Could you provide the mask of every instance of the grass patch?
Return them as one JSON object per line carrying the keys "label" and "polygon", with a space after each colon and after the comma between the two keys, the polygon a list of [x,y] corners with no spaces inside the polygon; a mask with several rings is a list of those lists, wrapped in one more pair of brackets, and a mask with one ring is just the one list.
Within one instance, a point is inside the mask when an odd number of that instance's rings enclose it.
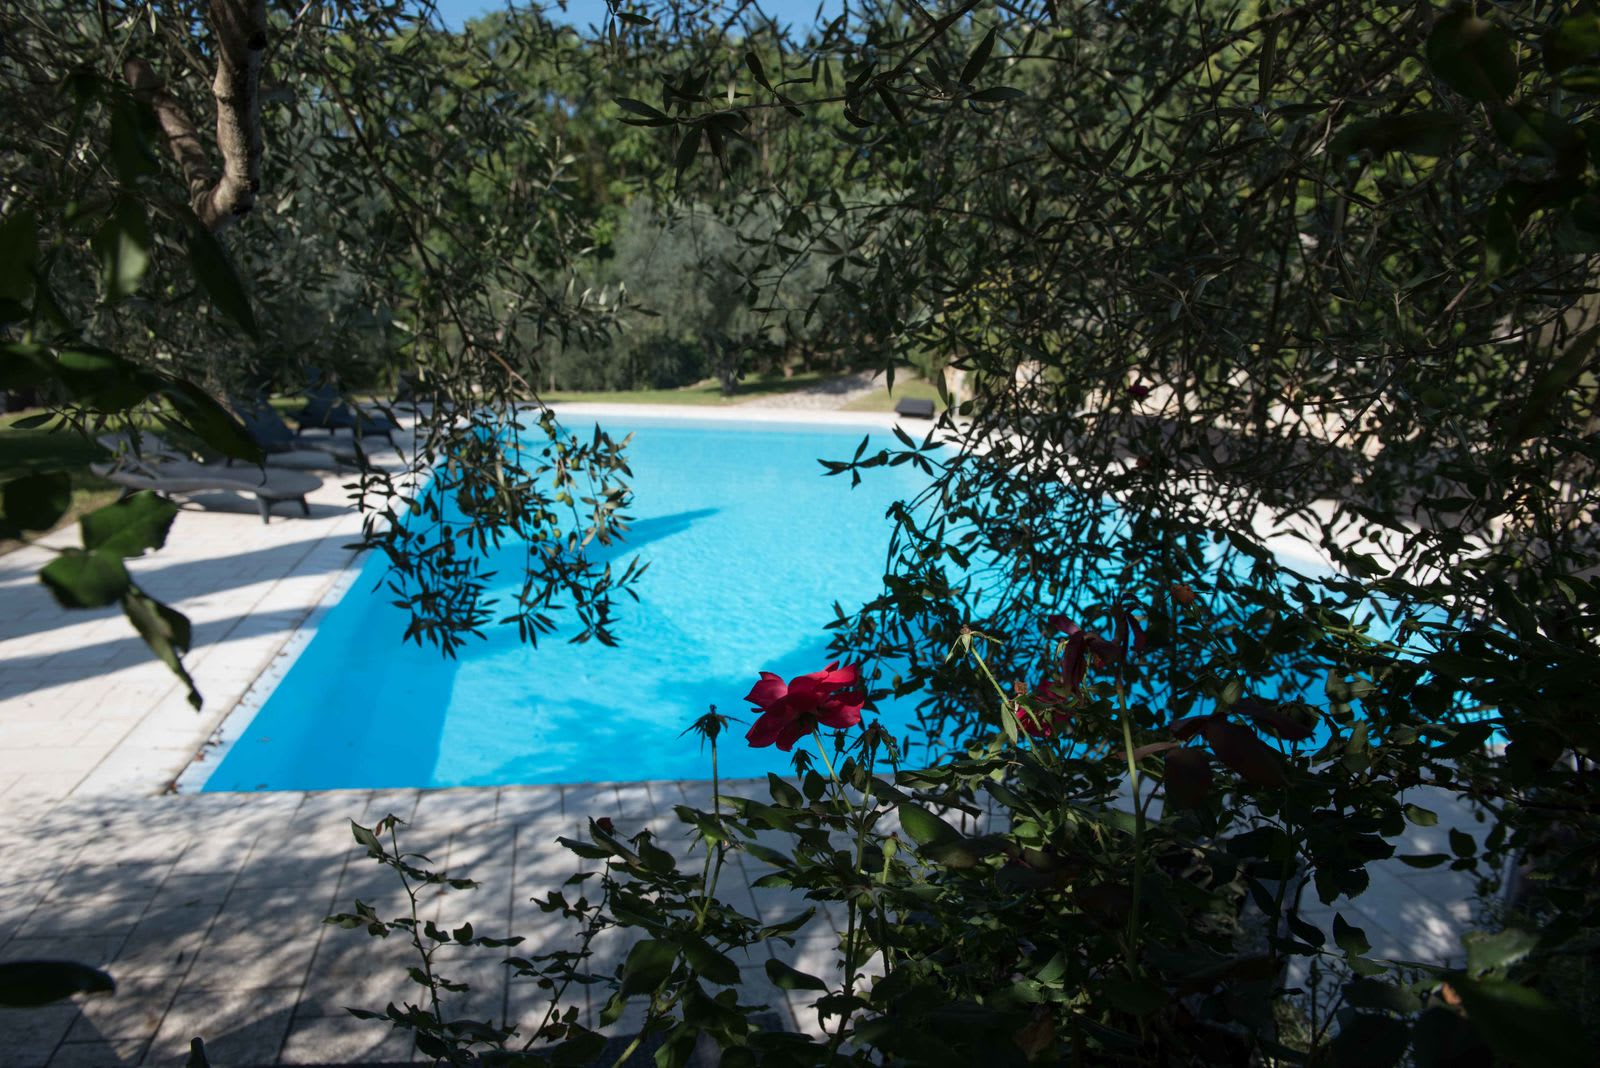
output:
{"label": "grass patch", "polygon": [[689,386],[667,389],[603,391],[554,391],[541,394],[541,398],[549,403],[585,402],[636,404],[673,404],[711,406],[733,405],[759,397],[776,396],[803,390],[841,376],[822,372],[801,372],[786,378],[779,375],[749,378],[739,382],[733,395],[724,395],[719,380],[708,379]]}
{"label": "grass patch", "polygon": [[846,411],[892,411],[899,401],[907,398],[932,400],[936,412],[943,411],[946,406],[940,397],[936,385],[907,373],[903,376],[897,373],[893,390],[881,389],[852,401],[843,407]]}

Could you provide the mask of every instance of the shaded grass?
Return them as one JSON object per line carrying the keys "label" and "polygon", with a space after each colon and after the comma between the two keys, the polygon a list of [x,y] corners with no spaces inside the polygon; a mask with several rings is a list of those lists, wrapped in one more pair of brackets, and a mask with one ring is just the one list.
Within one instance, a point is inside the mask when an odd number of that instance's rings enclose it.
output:
{"label": "shaded grass", "polygon": [[938,389],[933,383],[914,377],[908,372],[903,375],[897,373],[893,390],[881,389],[870,394],[856,399],[845,405],[843,410],[856,411],[892,411],[899,401],[908,398],[933,400],[936,412],[944,410],[946,406],[939,396]]}
{"label": "shaded grass", "polygon": [[554,391],[540,394],[549,403],[572,402],[628,403],[633,404],[672,404],[714,406],[732,405],[759,397],[776,396],[803,390],[841,376],[822,372],[801,372],[787,378],[777,375],[749,378],[738,383],[733,395],[725,395],[718,380],[708,379],[690,386],[667,389],[603,391]]}

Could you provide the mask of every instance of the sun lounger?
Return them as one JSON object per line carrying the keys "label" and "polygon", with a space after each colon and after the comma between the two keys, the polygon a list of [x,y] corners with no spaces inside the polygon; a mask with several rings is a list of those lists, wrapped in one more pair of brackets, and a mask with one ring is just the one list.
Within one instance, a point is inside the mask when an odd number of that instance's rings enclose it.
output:
{"label": "sun lounger", "polygon": [[366,436],[383,436],[393,445],[393,432],[400,428],[383,413],[356,410],[344,402],[335,388],[324,382],[307,389],[307,403],[294,417],[303,429],[349,430],[358,438]]}
{"label": "sun lounger", "polygon": [[935,406],[933,400],[907,397],[900,400],[895,407],[896,414],[904,417],[933,419],[935,412]]}
{"label": "sun lounger", "polygon": [[235,412],[248,434],[266,455],[265,460],[269,466],[297,470],[338,470],[340,465],[364,468],[368,465],[357,446],[340,444],[328,439],[313,444],[302,440],[284,421],[274,408],[264,401],[238,403]]}
{"label": "sun lounger", "polygon": [[116,435],[101,438],[101,444],[117,454],[114,462],[91,464],[91,469],[96,475],[121,487],[127,492],[149,490],[163,494],[189,494],[212,491],[226,491],[254,497],[263,522],[269,521],[271,505],[283,501],[296,501],[304,515],[311,514],[306,496],[321,487],[321,479],[309,474],[293,471],[270,471],[242,466],[234,467],[175,459],[159,440],[150,435],[142,436],[142,453],[136,456],[126,448],[128,440]]}
{"label": "sun lounger", "polygon": [[405,406],[415,411],[422,405],[437,406],[440,402],[439,393],[429,377],[420,372],[404,372],[399,375],[394,402],[396,406]]}

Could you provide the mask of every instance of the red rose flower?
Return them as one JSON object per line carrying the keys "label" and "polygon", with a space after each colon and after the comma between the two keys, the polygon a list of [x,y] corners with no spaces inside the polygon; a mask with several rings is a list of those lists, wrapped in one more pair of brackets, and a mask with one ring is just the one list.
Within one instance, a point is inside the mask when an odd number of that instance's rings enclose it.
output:
{"label": "red rose flower", "polygon": [[1048,737],[1059,727],[1071,718],[1071,713],[1055,707],[1065,699],[1051,690],[1049,683],[1042,683],[1035,692],[1031,704],[1016,703],[1014,710],[1020,729],[1030,737],[1039,738]]}
{"label": "red rose flower", "polygon": [[1047,696],[1052,699],[1061,700],[1060,692],[1053,686],[1063,686],[1068,694],[1076,694],[1085,676],[1088,664],[1085,654],[1092,640],[1104,644],[1102,640],[1083,630],[1063,615],[1054,615],[1048,621],[1053,628],[1069,636],[1063,654],[1060,679],[1054,684],[1046,683]]}
{"label": "red rose flower", "polygon": [[860,670],[854,666],[839,668],[837,660],[820,671],[796,677],[786,685],[780,676],[765,671],[745,699],[763,711],[747,733],[747,739],[752,747],[763,747],[776,743],[781,750],[788,752],[795,742],[821,725],[836,728],[846,728],[859,725],[866,694],[854,688],[860,681]]}

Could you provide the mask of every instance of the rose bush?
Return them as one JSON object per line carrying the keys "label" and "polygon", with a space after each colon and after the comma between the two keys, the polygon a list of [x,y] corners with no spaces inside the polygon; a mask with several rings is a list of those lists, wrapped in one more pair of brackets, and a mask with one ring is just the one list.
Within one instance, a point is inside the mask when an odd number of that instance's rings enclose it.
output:
{"label": "rose bush", "polygon": [[[698,1043],[713,1042],[727,1064],[1015,1063],[1395,1065],[1405,1056],[1424,1068],[1474,1063],[1579,1065],[1583,1044],[1557,1028],[1529,1036],[1510,1016],[1541,1019],[1557,1010],[1510,972],[1550,953],[1535,936],[1515,929],[1469,942],[1463,967],[1376,958],[1369,935],[1336,911],[1329,934],[1306,914],[1360,897],[1369,861],[1390,856],[1407,822],[1428,823],[1433,814],[1401,800],[1412,759],[1439,772],[1477,735],[1464,730],[1432,746],[1395,736],[1374,750],[1343,699],[1362,679],[1331,679],[1325,708],[1247,698],[1237,678],[1202,677],[1209,711],[1150,728],[1137,710],[1155,682],[1140,675],[1145,633],[1170,633],[1170,613],[1209,625],[1199,602],[1176,594],[1137,612],[1118,600],[1112,640],[1062,624],[1045,671],[1075,680],[1044,705],[1024,679],[1009,694],[987,666],[995,639],[966,630],[951,651],[992,681],[984,734],[937,766],[904,768],[882,726],[862,715],[859,671],[836,664],[788,682],[764,672],[748,697],[761,717],[746,739],[753,746],[813,739],[827,775],[795,751],[796,782],[769,775],[765,797],[714,789],[711,809],[676,808],[701,868],[687,873],[647,829],[629,838],[609,820],[591,820],[587,838],[562,841],[580,857],[597,862],[598,897],[564,886],[540,904],[580,925],[574,947],[548,945],[506,963],[550,993],[543,1024],[523,1035],[479,1021],[442,1019],[424,1001],[367,1014],[416,1031],[425,1050],[452,1064],[583,1063],[605,1046],[569,1001],[574,988],[610,991],[597,1024],[614,1024],[633,1003],[644,1019],[621,1059],[649,1044],[660,1068],[685,1064]],[[717,894],[722,867],[736,851],[760,874],[756,887],[786,888],[814,906],[767,923]],[[765,1006],[746,997],[739,965],[763,959],[770,982],[817,1015],[815,1028],[774,1032]],[[801,971],[791,963],[794,940],[829,930],[815,906],[843,907],[833,972]],[[423,952],[478,936],[376,918],[361,906],[333,922],[412,934]],[[615,928],[631,934],[632,947],[613,971],[589,968],[595,936]],[[397,847],[378,840],[389,822],[355,833],[375,858],[424,882]],[[715,755],[726,720],[713,712],[695,725]],[[1476,869],[1478,856],[1401,858]],[[1311,1001],[1309,979],[1321,976],[1333,999]],[[423,987],[452,981],[418,971]],[[1328,735],[1311,746],[1313,721]]]}

